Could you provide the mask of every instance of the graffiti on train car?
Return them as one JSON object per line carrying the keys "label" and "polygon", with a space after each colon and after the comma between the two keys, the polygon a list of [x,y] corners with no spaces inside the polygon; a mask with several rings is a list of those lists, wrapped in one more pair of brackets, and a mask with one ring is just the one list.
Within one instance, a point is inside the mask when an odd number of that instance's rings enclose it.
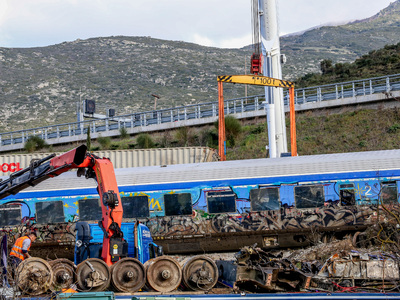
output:
{"label": "graffiti on train car", "polygon": [[[231,186],[225,185],[212,187],[201,184],[184,189],[159,189],[151,191],[131,192],[122,189],[120,194],[124,212],[124,222],[134,222],[138,220],[148,226],[153,237],[158,240],[164,240],[172,243],[183,238],[195,240],[202,237],[204,241],[196,241],[192,243],[193,247],[176,247],[169,252],[178,250],[183,251],[210,249],[217,251],[228,249],[234,250],[246,244],[290,246],[301,245],[310,234],[316,231],[325,232],[350,232],[363,231],[366,227],[376,223],[378,216],[385,216],[377,209],[379,202],[392,207],[398,200],[398,182],[391,178],[371,178],[353,180],[337,180],[333,182],[321,182],[317,181],[303,182],[278,183],[265,185],[248,184]],[[21,235],[32,223],[39,234],[39,240],[43,243],[67,243],[73,240],[75,234],[71,227],[57,227],[58,224],[72,224],[77,221],[95,222],[101,219],[101,207],[98,195],[77,194],[52,195],[47,197],[18,199],[6,202],[0,209],[0,227],[5,228],[10,225],[16,225]],[[21,223],[21,219],[30,220],[28,224]],[[236,235],[236,240],[228,238]],[[19,234],[10,233],[12,237]],[[319,238],[322,234],[314,234]]]}
{"label": "graffiti on train car", "polygon": [[301,211],[293,208],[283,208],[278,211],[264,211],[233,215],[225,214],[203,216],[199,213],[194,217],[177,216],[173,217],[165,217],[151,218],[144,222],[149,228],[154,237],[161,236],[167,237],[177,235],[193,235],[222,233],[267,231],[282,230],[290,230],[303,229],[317,227],[327,228],[332,227],[362,225],[368,223],[374,216],[375,208],[367,206],[342,207],[335,205],[331,205],[328,207],[309,209]]}

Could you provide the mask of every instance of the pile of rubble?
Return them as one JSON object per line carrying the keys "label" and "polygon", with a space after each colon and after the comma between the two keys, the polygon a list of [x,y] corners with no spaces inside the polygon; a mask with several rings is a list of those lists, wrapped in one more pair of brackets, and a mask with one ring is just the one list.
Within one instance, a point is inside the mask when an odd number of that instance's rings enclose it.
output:
{"label": "pile of rubble", "polygon": [[217,265],[219,269],[220,283],[237,291],[258,292],[287,292],[310,291],[332,292],[377,291],[387,291],[400,292],[399,256],[395,253],[378,251],[380,249],[356,249],[350,240],[346,239],[326,244],[322,243],[305,249],[289,250],[278,252],[267,252],[257,247],[256,245],[242,248],[239,252],[235,254],[235,259],[230,261],[224,260],[218,260]]}

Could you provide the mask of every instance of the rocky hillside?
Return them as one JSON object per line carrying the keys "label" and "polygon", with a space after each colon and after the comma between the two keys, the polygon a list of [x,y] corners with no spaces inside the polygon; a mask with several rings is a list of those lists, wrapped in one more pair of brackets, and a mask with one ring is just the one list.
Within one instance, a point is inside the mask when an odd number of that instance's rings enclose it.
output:
{"label": "rocky hillside", "polygon": [[[127,37],[119,36],[75,41],[46,47],[34,48],[0,48],[0,98],[3,105],[0,114],[0,131],[16,130],[67,122],[76,121],[76,106],[80,99],[96,99],[97,113],[104,113],[106,108],[116,108],[118,115],[139,111],[152,110],[154,105],[153,93],[161,96],[157,103],[157,108],[163,108],[217,100],[216,76],[224,74],[243,74],[245,70],[245,59],[248,67],[251,52],[250,47],[239,49],[223,49],[206,47],[184,42],[159,40],[146,37]],[[341,26],[323,27],[307,31],[302,34],[281,38],[282,52],[286,54],[288,61],[283,70],[285,79],[292,80],[307,73],[318,71],[320,60],[329,59],[334,63],[352,61],[361,55],[385,45],[398,43],[400,39],[398,33],[400,29],[400,0],[397,0],[384,10],[368,19]],[[226,85],[224,92],[226,98],[244,96],[244,87],[239,85]],[[249,89],[249,94],[262,93],[262,89]]]}
{"label": "rocky hillside", "polygon": [[281,52],[286,54],[287,58],[287,62],[284,70],[287,78],[293,80],[298,77],[307,73],[313,73],[319,71],[319,62],[325,59],[329,59],[336,63],[341,63],[353,61],[362,55],[390,44],[397,44],[400,40],[400,1],[397,0],[375,15],[367,19],[356,21],[345,25],[337,26],[326,26],[307,31],[300,35],[283,37],[281,40]]}

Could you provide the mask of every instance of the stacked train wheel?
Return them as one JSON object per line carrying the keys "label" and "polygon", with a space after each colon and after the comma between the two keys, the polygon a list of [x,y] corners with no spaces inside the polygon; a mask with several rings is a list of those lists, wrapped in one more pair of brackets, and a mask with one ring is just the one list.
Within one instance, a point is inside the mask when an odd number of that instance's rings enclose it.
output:
{"label": "stacked train wheel", "polygon": [[124,258],[112,265],[111,270],[111,281],[113,286],[117,291],[131,293],[139,291],[145,284],[146,280],[146,273],[145,268],[142,263],[138,260],[134,258]]}
{"label": "stacked train wheel", "polygon": [[14,280],[20,290],[21,290],[22,294],[25,294],[33,296],[39,295],[44,293],[51,287],[53,280],[53,273],[52,268],[48,262],[40,258],[35,257],[31,257],[23,261],[18,267],[15,273]]}
{"label": "stacked train wheel", "polygon": [[49,262],[53,272],[53,280],[50,288],[54,292],[58,291],[62,291],[62,289],[68,289],[71,285],[75,283],[75,271],[76,267],[73,262],[67,259],[57,259]]}
{"label": "stacked train wheel", "polygon": [[103,260],[95,258],[89,258],[82,262],[77,266],[76,277],[77,275],[77,282],[80,290],[87,292],[99,292],[104,291],[109,287],[110,281],[111,276],[109,267]]}
{"label": "stacked train wheel", "polygon": [[147,283],[149,287],[158,292],[170,292],[178,288],[181,282],[182,278],[182,272],[179,263],[172,258],[167,256],[162,256],[150,260],[145,263],[146,270],[147,276]]}
{"label": "stacked train wheel", "polygon": [[183,267],[182,271],[183,275],[183,282],[185,286],[191,290],[196,291],[208,291],[214,287],[218,280],[218,269],[215,263],[212,259],[208,257],[203,255],[199,255],[191,258],[185,259],[182,263]]}

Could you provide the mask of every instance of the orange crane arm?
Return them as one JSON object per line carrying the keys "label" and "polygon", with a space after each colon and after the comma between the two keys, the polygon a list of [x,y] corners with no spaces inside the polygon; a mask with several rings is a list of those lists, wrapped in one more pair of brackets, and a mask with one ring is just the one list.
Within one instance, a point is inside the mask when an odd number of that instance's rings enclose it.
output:
{"label": "orange crane arm", "polygon": [[127,243],[124,241],[122,232],[120,228],[123,214],[123,209],[113,166],[110,160],[106,158],[100,158],[92,154],[88,153],[85,144],[78,147],[59,156],[52,155],[40,160],[32,162],[30,166],[20,171],[14,173],[6,180],[0,182],[0,199],[16,194],[20,191],[31,186],[34,186],[45,180],[59,175],[72,169],[78,169],[77,176],[85,175],[86,178],[94,178],[98,184],[97,190],[99,195],[102,206],[102,220],[99,221],[99,226],[104,231],[102,258],[109,266],[127,254]]}

